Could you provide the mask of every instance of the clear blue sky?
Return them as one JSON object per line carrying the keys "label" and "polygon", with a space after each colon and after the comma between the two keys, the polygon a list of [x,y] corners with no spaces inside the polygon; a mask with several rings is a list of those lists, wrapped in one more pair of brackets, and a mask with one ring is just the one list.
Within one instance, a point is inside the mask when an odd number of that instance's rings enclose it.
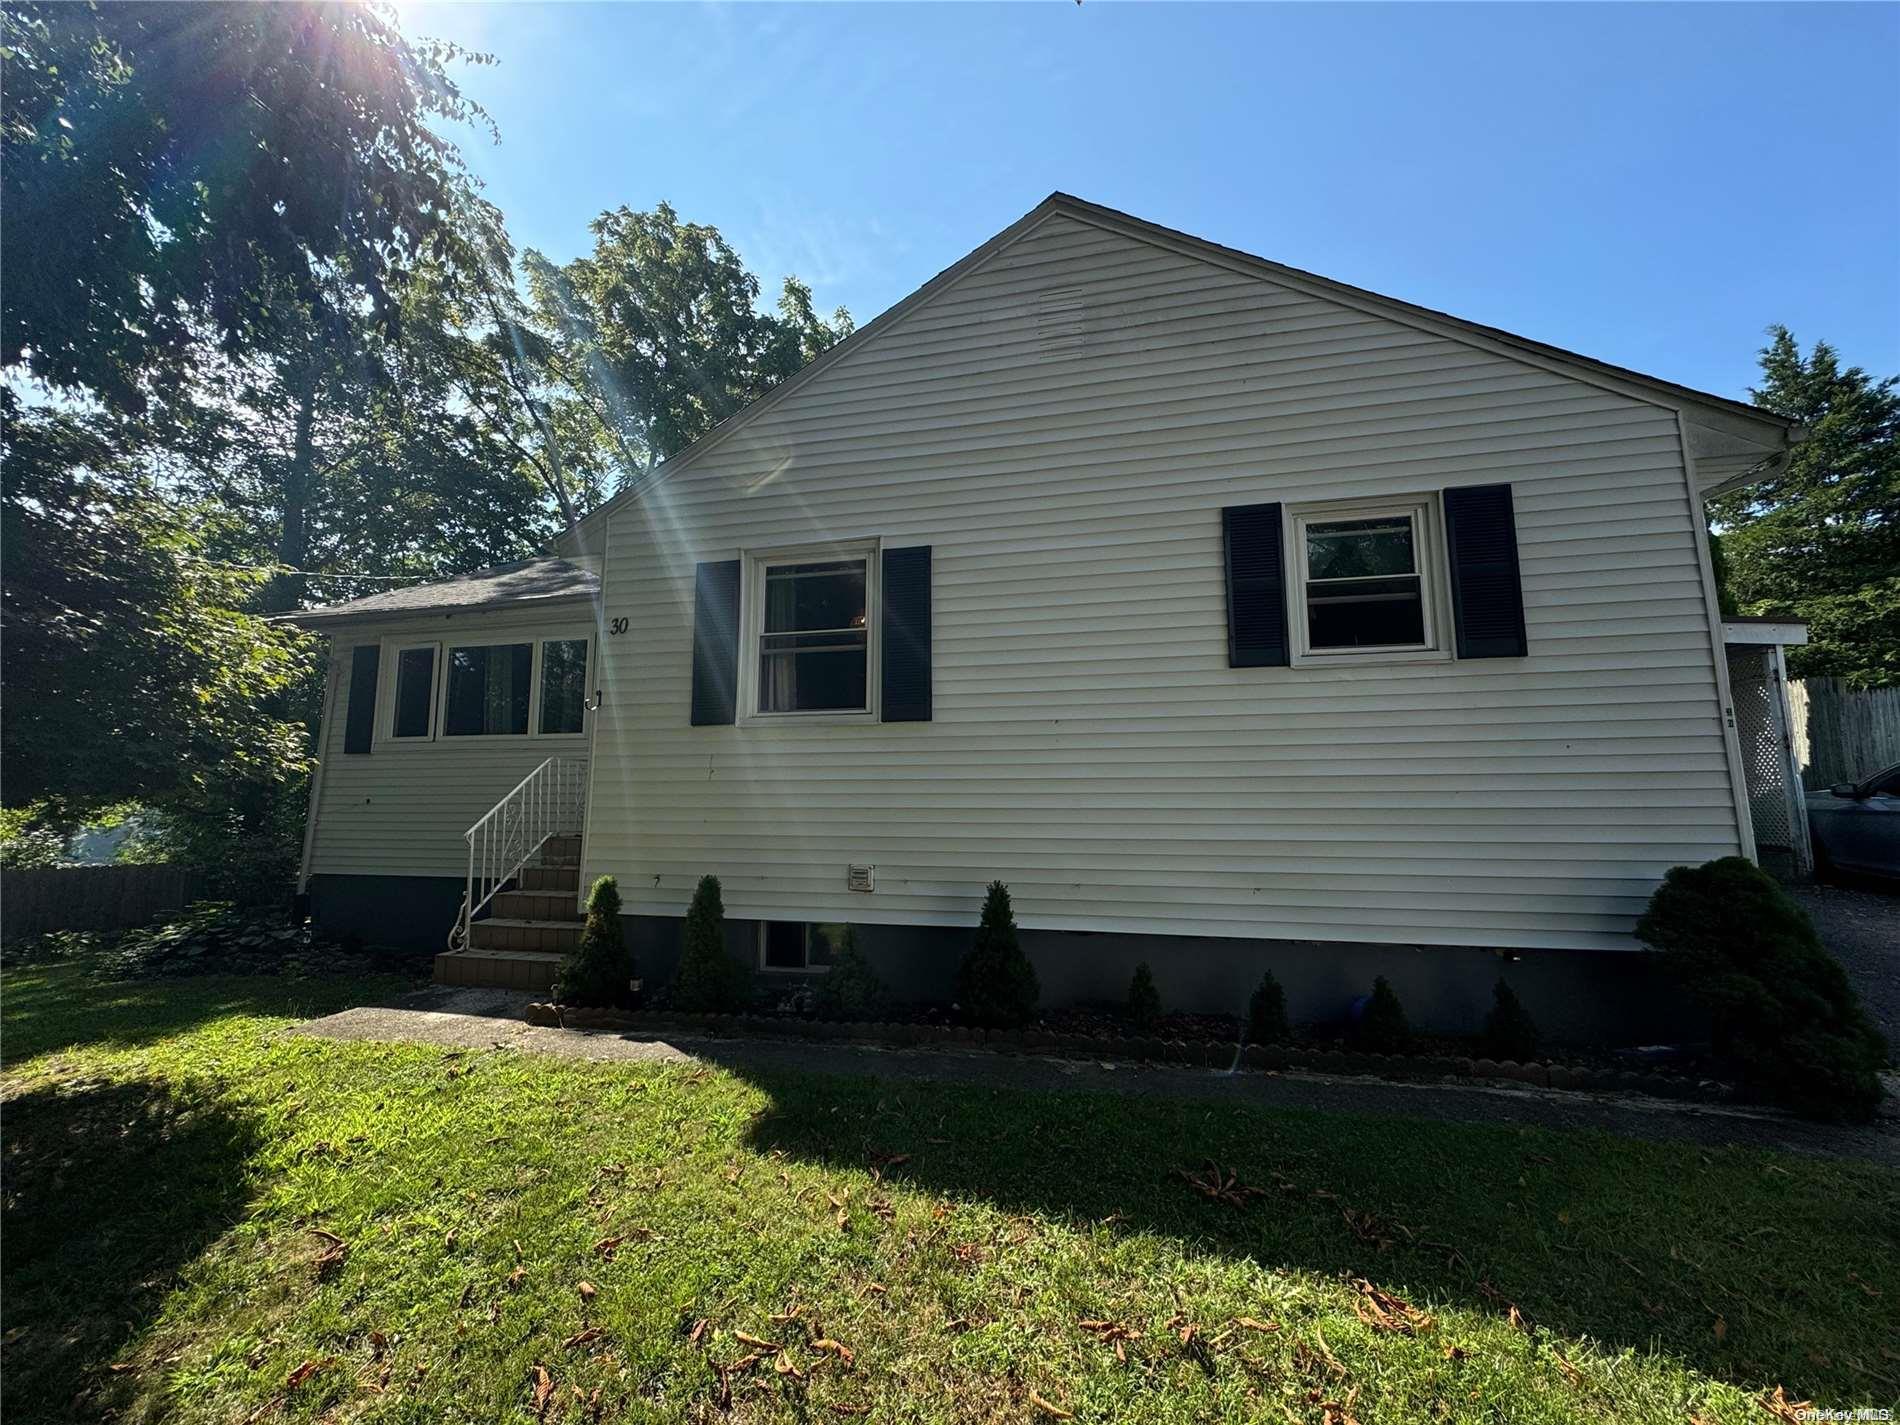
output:
{"label": "clear blue sky", "polygon": [[587,222],[606,207],[671,201],[684,218],[716,224],[772,289],[786,271],[810,281],[823,310],[842,303],[864,322],[1058,189],[1286,263],[1718,393],[1742,395],[1766,324],[1780,321],[1884,376],[1900,364],[1900,5],[1145,6],[1044,1],[1017,6],[473,4],[402,3],[403,27],[494,52],[500,63],[465,77],[503,132],[500,147],[471,143],[469,155],[520,242],[564,260],[588,246]]}

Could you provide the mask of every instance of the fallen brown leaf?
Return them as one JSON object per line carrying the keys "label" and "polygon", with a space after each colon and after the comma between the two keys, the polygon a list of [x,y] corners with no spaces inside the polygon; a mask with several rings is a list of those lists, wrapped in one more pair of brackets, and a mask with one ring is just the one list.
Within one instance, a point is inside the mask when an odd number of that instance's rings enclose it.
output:
{"label": "fallen brown leaf", "polygon": [[1057,1419],[1074,1419],[1072,1412],[1057,1405],[1043,1397],[1032,1388],[1028,1393],[1028,1398],[1031,1403],[1047,1415]]}
{"label": "fallen brown leaf", "polygon": [[562,1343],[562,1349],[572,1349],[599,1339],[605,1334],[604,1329],[597,1326],[590,1326],[565,1339]]}
{"label": "fallen brown leaf", "polygon": [[1253,1198],[1267,1195],[1264,1189],[1247,1185],[1240,1180],[1237,1170],[1224,1170],[1210,1160],[1205,1163],[1205,1175],[1198,1175],[1186,1169],[1177,1169],[1176,1174],[1198,1193],[1212,1201],[1220,1202],[1242,1209],[1246,1208]]}
{"label": "fallen brown leaf", "polygon": [[544,1366],[537,1364],[532,1368],[533,1382],[533,1405],[537,1419],[543,1418],[547,1411],[554,1392],[554,1384],[550,1375]]}
{"label": "fallen brown leaf", "polygon": [[1790,1425],[1794,1425],[1810,1417],[1806,1414],[1814,1409],[1813,1402],[1804,1400],[1789,1401],[1782,1386],[1777,1385],[1772,1393],[1757,1397],[1757,1403],[1776,1419]]}
{"label": "fallen brown leaf", "polygon": [[590,1302],[598,1295],[598,1290],[591,1282],[583,1280],[577,1284],[577,1291],[584,1302]]}
{"label": "fallen brown leaf", "polygon": [[592,1249],[595,1254],[607,1260],[612,1260],[618,1248],[626,1240],[625,1236],[608,1236],[602,1238],[594,1244]]}
{"label": "fallen brown leaf", "polygon": [[1360,1295],[1353,1303],[1355,1312],[1361,1321],[1374,1329],[1406,1334],[1417,1334],[1432,1327],[1435,1321],[1430,1315],[1390,1293],[1386,1292],[1364,1279],[1357,1279],[1352,1284]]}
{"label": "fallen brown leaf", "polygon": [[735,1330],[731,1333],[735,1339],[742,1343],[765,1351],[776,1352],[782,1349],[780,1343],[769,1341],[740,1330]]}
{"label": "fallen brown leaf", "polygon": [[1260,1332],[1274,1332],[1281,1329],[1278,1323],[1263,1321],[1247,1316],[1234,1318],[1236,1325],[1244,1329]]}
{"label": "fallen brown leaf", "polygon": [[283,1390],[287,1392],[294,1391],[317,1371],[334,1362],[334,1356],[315,1359],[307,1359],[292,1370],[287,1378]]}
{"label": "fallen brown leaf", "polygon": [[810,1343],[810,1349],[819,1352],[829,1352],[836,1355],[845,1366],[853,1365],[855,1358],[854,1353],[840,1342],[831,1338],[821,1338]]}

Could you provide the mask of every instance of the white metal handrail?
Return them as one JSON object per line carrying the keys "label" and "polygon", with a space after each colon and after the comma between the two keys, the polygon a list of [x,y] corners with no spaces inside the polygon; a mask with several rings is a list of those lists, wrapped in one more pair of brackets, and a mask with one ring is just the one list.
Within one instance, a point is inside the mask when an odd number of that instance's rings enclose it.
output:
{"label": "white metal handrail", "polygon": [[586,784],[586,761],[576,758],[550,757],[540,764],[465,833],[469,853],[465,896],[449,941],[452,950],[468,945],[470,924],[504,886],[515,878],[549,838],[582,833]]}

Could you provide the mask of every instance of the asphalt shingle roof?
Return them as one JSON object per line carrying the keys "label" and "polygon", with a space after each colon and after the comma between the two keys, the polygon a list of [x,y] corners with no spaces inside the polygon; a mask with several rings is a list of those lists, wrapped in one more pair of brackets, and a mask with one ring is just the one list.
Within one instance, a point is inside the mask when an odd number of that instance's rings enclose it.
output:
{"label": "asphalt shingle roof", "polygon": [[561,558],[540,558],[485,568],[443,580],[433,581],[287,615],[285,620],[308,627],[361,619],[472,610],[599,595],[599,577],[581,566]]}

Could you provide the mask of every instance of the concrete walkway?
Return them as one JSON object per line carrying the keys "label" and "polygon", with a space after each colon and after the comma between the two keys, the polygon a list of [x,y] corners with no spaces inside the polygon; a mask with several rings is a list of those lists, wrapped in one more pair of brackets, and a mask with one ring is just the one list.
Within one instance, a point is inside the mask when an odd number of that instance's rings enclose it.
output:
{"label": "concrete walkway", "polygon": [[[1900,1112],[1891,1098],[1883,1116],[1871,1126],[1843,1127],[1807,1123],[1772,1111],[1528,1088],[1409,1083],[1297,1073],[1226,1073],[1204,1069],[1137,1066],[966,1050],[914,1049],[681,1036],[660,1040],[619,1033],[529,1026],[521,1015],[531,995],[504,990],[435,987],[386,1006],[353,1009],[305,1023],[292,1032],[341,1040],[417,1043],[472,1049],[514,1050],[577,1059],[642,1063],[700,1060],[732,1069],[853,1075],[1034,1091],[1111,1092],[1464,1122],[1602,1131],[1637,1139],[1768,1148],[1808,1157],[1854,1156],[1900,1166]],[[1890,1092],[1900,1097],[1900,1082],[1890,1081]]]}

